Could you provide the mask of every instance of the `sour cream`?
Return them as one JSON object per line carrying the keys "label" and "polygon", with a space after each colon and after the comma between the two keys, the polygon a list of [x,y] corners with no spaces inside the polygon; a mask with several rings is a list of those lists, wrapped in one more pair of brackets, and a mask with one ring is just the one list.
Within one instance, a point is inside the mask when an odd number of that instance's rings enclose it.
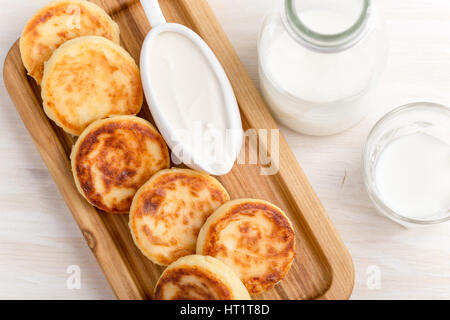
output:
{"label": "sour cream", "polygon": [[[196,162],[206,163],[210,172],[225,173],[230,170],[236,156],[236,146],[232,144],[234,134],[242,134],[241,129],[236,132],[232,131],[232,121],[224,91],[223,84],[209,61],[197,43],[190,38],[178,32],[162,31],[152,39],[148,54],[148,67],[149,81],[153,98],[153,103],[158,106],[165,122],[169,124],[171,137],[165,140],[177,141],[178,145],[171,147],[175,161],[179,160],[189,166],[197,168],[188,155],[183,154],[183,150],[189,150],[191,155],[195,155]],[[234,98],[234,103],[237,111],[237,105]]]}

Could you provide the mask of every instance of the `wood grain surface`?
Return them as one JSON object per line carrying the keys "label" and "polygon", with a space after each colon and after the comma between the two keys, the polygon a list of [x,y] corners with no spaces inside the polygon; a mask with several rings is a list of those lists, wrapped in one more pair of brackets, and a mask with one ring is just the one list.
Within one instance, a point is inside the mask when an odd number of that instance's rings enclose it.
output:
{"label": "wood grain surface", "polygon": [[[281,129],[288,143],[325,207],[330,217],[351,253],[355,266],[355,285],[351,299],[450,299],[450,224],[415,230],[407,230],[377,213],[366,193],[361,172],[361,155],[364,142],[372,126],[382,115],[396,107],[409,102],[428,100],[450,105],[450,2],[446,0],[410,0],[406,1],[376,0],[381,16],[385,22],[390,45],[389,60],[366,118],[355,127],[339,135],[319,138],[298,134],[285,128]],[[29,134],[7,93],[0,78],[0,177],[0,299],[111,299],[115,297],[98,264],[88,247]],[[257,56],[256,48],[259,28],[265,15],[277,0],[207,0],[254,83],[258,87]],[[10,48],[20,35],[23,27],[32,14],[50,0],[0,0],[0,61],[4,60]],[[68,288],[66,283],[72,276],[70,266],[80,267],[80,288]],[[378,271],[379,285],[374,287],[371,280]]]}
{"label": "wood grain surface", "polygon": [[[266,199],[283,208],[294,223],[297,237],[296,259],[286,279],[274,289],[256,298],[269,299],[309,299],[320,298],[331,299],[348,298],[352,292],[354,276],[353,265],[349,254],[328,217],[322,205],[305,176],[284,138],[280,135],[279,146],[280,150],[279,171],[276,175],[266,176],[260,174],[261,165],[236,165],[230,174],[219,178],[233,198],[250,197]],[[154,285],[162,270],[143,257],[134,246],[127,226],[128,216],[115,216],[96,211],[77,193],[72,177],[68,156],[74,140],[47,119],[42,110],[39,89],[31,79],[27,77],[22,65],[17,42],[8,54],[4,67],[5,85],[52,176],[117,297],[123,299],[142,299],[151,298]],[[232,84],[241,110],[244,128],[278,129],[277,125],[272,118],[252,81],[206,1],[202,0],[161,0],[160,4],[168,21],[181,23],[193,29],[209,44],[223,65]],[[150,28],[138,0],[108,1],[95,1],[106,10],[120,26],[122,44],[138,62],[142,40]],[[148,108],[144,106],[141,116],[151,120]],[[258,148],[270,150],[270,144],[261,143]]]}

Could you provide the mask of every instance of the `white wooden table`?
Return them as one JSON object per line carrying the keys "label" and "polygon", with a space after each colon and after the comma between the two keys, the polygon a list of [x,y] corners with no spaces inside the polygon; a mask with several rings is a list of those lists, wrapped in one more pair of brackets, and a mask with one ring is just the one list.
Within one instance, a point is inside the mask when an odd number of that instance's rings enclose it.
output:
{"label": "white wooden table", "polygon": [[[401,298],[450,299],[450,224],[419,230],[406,230],[378,214],[373,207],[365,191],[361,171],[361,154],[364,141],[372,125],[386,112],[407,102],[427,100],[450,105],[450,2],[446,0],[410,0],[406,1],[376,0],[385,19],[390,40],[390,58],[369,116],[355,128],[337,136],[322,138],[307,137],[287,130],[282,130],[289,143],[353,256],[356,272],[355,286],[352,299],[386,299]],[[114,296],[56,188],[0,80],[0,298],[7,299],[110,299]],[[253,80],[257,83],[256,39],[261,20],[273,2],[272,0],[208,0],[238,52]],[[18,37],[28,17],[48,0],[0,0],[0,60],[3,61],[8,49]],[[65,283],[69,276],[66,271],[70,265],[79,265],[81,272],[81,289],[70,291]],[[379,271],[380,286],[373,285]]]}

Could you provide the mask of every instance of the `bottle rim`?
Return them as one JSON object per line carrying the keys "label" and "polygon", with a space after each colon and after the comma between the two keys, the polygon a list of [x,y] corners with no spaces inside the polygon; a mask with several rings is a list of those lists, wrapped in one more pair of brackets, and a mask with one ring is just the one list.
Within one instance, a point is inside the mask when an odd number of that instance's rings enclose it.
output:
{"label": "bottle rim", "polygon": [[296,0],[281,0],[282,14],[282,20],[289,34],[299,43],[314,50],[321,52],[337,52],[345,50],[355,45],[363,39],[368,32],[369,21],[371,16],[372,0],[361,0],[363,3],[361,11],[356,21],[348,28],[344,31],[332,34],[325,34],[317,32],[313,30],[303,23],[297,13],[296,6]]}

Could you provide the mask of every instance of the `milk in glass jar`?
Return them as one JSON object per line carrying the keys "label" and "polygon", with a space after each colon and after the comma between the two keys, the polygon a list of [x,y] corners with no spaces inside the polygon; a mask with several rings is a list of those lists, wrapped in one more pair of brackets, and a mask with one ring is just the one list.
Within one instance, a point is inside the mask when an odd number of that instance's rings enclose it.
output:
{"label": "milk in glass jar", "polygon": [[275,8],[265,19],[261,29],[258,46],[259,58],[259,73],[261,89],[264,97],[276,119],[282,124],[294,130],[305,134],[321,136],[339,133],[357,124],[368,111],[376,83],[386,62],[387,44],[385,33],[378,15],[371,0],[279,0]]}

